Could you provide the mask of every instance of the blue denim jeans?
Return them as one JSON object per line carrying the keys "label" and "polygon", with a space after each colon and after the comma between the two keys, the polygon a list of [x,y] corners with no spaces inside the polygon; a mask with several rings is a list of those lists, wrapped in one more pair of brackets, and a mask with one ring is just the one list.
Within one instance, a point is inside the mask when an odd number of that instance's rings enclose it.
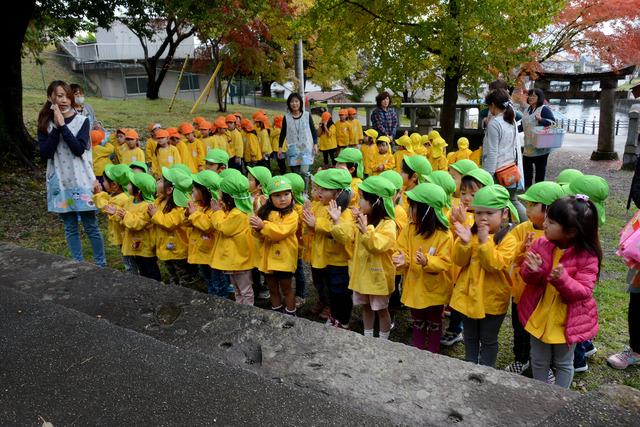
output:
{"label": "blue denim jeans", "polygon": [[229,290],[230,284],[229,277],[221,271],[210,267],[209,265],[199,265],[200,272],[207,286],[208,294],[226,298],[229,296]]}
{"label": "blue denim jeans", "polygon": [[306,276],[304,273],[304,265],[302,259],[298,258],[296,271],[295,272],[295,284],[296,282],[295,296],[302,298],[306,298]]}
{"label": "blue denim jeans", "polygon": [[83,261],[82,245],[79,230],[79,222],[81,221],[88,238],[91,244],[95,264],[101,267],[105,267],[106,263],[104,243],[102,235],[98,225],[96,211],[84,211],[82,212],[71,212],[61,213],[60,216],[63,222],[66,240],[73,259],[77,261]]}

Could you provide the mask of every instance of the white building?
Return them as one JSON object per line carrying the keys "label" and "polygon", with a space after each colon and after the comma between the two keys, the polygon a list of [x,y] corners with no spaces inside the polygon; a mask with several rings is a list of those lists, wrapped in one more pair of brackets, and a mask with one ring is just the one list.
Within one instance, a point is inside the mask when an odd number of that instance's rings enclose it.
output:
{"label": "white building", "polygon": [[[70,57],[70,63],[73,70],[84,74],[94,90],[103,98],[128,98],[145,97],[148,79],[144,68],[141,63],[144,59],[144,52],[141,44],[136,35],[123,24],[117,21],[109,28],[99,28],[96,33],[96,43],[78,45],[69,38],[58,47]],[[171,98],[178,82],[179,70],[174,70],[180,66],[188,54],[192,59],[198,42],[192,35],[181,43],[172,58],[176,66],[166,74],[159,91],[160,98]],[[177,97],[181,99],[194,100],[198,97],[200,91],[206,84],[210,76],[201,74],[194,74],[186,72],[182,79]],[[148,54],[153,55],[158,49],[165,34],[160,30],[157,40],[147,40]],[[166,58],[166,50],[161,59]]]}

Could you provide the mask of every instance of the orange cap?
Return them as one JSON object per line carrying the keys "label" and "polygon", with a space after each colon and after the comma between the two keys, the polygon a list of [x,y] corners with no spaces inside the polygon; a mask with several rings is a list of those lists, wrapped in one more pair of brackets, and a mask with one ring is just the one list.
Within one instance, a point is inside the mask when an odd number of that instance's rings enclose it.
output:
{"label": "orange cap", "polygon": [[253,124],[247,119],[242,119],[241,122],[241,126],[244,130],[249,132],[254,130]]}
{"label": "orange cap", "polygon": [[191,133],[194,131],[194,126],[189,123],[183,122],[185,123],[180,124],[179,128],[179,132],[184,135]]}
{"label": "orange cap", "polygon": [[243,117],[243,115],[239,112],[234,112],[233,115],[237,118],[238,118],[242,119]]}
{"label": "orange cap", "polygon": [[216,130],[221,128],[224,129],[228,129],[228,125],[227,125],[225,120],[224,117],[220,117],[215,120],[214,125],[216,129]]}
{"label": "orange cap", "polygon": [[350,107],[352,108],[348,108],[348,110],[347,110],[349,115],[353,115],[357,114],[357,112],[356,108]]}
{"label": "orange cap", "polygon": [[105,136],[105,132],[101,130],[92,130],[90,133],[91,140],[92,146],[95,146],[99,144],[104,140]]}
{"label": "orange cap", "polygon": [[273,120],[273,124],[275,128],[281,128],[283,122],[284,116],[278,115],[279,116],[275,116]]}
{"label": "orange cap", "polygon": [[348,114],[348,110],[346,109],[340,109],[338,114],[340,115],[338,116],[347,116]]}
{"label": "orange cap", "polygon": [[133,129],[127,129],[125,133],[125,138],[130,139],[136,139],[136,141],[139,137],[138,133]]}
{"label": "orange cap", "polygon": [[204,117],[200,116],[193,118],[193,123],[199,124],[207,120]]}
{"label": "orange cap", "polygon": [[126,134],[127,128],[118,128],[116,132],[117,133],[119,133]]}
{"label": "orange cap", "polygon": [[158,138],[164,138],[169,137],[169,133],[167,130],[163,129],[158,129],[156,132],[155,137]]}
{"label": "orange cap", "polygon": [[327,111],[326,111],[322,113],[321,117],[322,121],[329,121],[327,120],[331,119],[331,113]]}
{"label": "orange cap", "polygon": [[169,135],[170,138],[174,137],[179,138],[181,138],[181,136],[177,129],[175,128],[168,128],[167,131]]}
{"label": "orange cap", "polygon": [[201,130],[209,130],[211,127],[211,122],[210,124],[207,120],[200,122],[198,125],[198,129]]}
{"label": "orange cap", "polygon": [[264,114],[259,114],[254,117],[254,120],[255,122],[259,122],[263,124],[264,128],[268,129],[270,127],[270,123],[268,117]]}
{"label": "orange cap", "polygon": [[264,110],[261,109],[253,113],[252,118],[255,122],[256,120],[256,118],[261,115],[265,115],[265,114]]}
{"label": "orange cap", "polygon": [[235,123],[236,121],[236,116],[231,114],[232,115],[227,115],[225,118],[225,122],[231,122]]}

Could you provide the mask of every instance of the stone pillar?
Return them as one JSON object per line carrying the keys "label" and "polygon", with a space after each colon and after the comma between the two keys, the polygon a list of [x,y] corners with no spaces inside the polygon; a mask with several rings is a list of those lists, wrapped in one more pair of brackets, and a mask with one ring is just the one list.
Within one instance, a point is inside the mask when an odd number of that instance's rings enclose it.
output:
{"label": "stone pillar", "polygon": [[638,149],[639,124],[640,114],[640,104],[633,104],[629,113],[629,124],[627,137],[623,159],[622,169],[630,170],[634,170],[638,157],[637,149]]}
{"label": "stone pillar", "polygon": [[591,160],[618,160],[618,155],[615,151],[614,143],[615,119],[615,103],[616,97],[617,79],[614,78],[601,80],[600,85],[601,90],[599,100],[600,108],[598,141],[597,150],[592,153]]}

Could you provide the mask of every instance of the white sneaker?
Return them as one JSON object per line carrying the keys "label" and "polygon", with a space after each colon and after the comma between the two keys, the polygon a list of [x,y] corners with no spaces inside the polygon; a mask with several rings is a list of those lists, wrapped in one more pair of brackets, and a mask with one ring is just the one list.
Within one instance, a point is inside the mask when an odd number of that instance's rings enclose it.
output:
{"label": "white sneaker", "polygon": [[518,374],[522,374],[528,369],[530,364],[529,361],[525,362],[524,364],[518,361],[514,361],[506,367],[505,368],[504,370],[510,372]]}

